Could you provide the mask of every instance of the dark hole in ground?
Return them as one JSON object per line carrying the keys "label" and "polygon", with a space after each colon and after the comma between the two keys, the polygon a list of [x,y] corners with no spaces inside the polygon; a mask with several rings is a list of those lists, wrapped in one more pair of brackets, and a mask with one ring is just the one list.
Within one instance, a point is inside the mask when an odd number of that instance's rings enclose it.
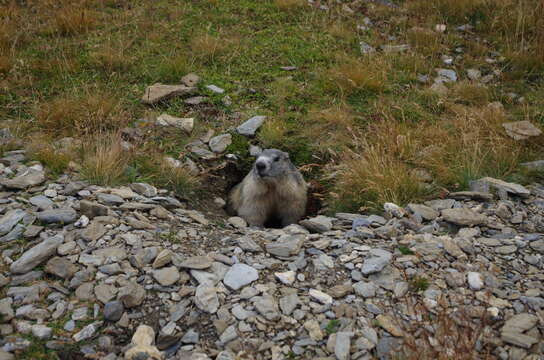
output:
{"label": "dark hole in ground", "polygon": [[[209,172],[203,182],[205,185],[201,196],[196,205],[202,210],[207,211],[219,218],[224,218],[229,216],[224,209],[219,209],[214,202],[214,198],[219,197],[226,201],[229,193],[233,187],[240,183],[247,174],[248,170],[242,168],[241,164],[231,161],[227,161]],[[318,215],[323,206],[323,200],[325,189],[319,182],[313,180],[308,182],[309,186],[308,193],[308,199],[306,209],[306,217],[312,217]],[[272,219],[264,225],[268,228],[282,228],[279,219]]]}

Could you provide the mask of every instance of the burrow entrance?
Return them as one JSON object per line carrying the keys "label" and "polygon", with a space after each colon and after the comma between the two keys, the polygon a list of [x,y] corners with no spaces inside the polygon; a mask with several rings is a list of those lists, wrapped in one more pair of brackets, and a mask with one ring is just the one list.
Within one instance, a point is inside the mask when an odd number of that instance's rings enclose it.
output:
{"label": "burrow entrance", "polygon": [[[213,200],[218,197],[226,201],[229,193],[232,188],[243,180],[249,171],[248,166],[244,167],[239,163],[232,160],[228,160],[218,165],[210,168],[205,173],[202,180],[202,192],[194,202],[194,206],[198,209],[207,213],[217,220],[229,217],[225,209],[218,206]],[[308,199],[305,217],[310,217],[318,215],[324,204],[325,188],[316,181],[309,181]],[[264,225],[268,228],[281,228],[281,224],[276,219]]]}

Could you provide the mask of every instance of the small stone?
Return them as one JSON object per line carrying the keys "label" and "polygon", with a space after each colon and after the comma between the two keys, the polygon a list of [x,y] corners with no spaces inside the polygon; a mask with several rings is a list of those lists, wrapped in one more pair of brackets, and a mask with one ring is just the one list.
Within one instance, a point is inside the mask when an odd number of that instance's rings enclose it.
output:
{"label": "small stone", "polygon": [[131,343],[133,346],[128,349],[125,353],[124,358],[127,360],[162,360],[164,357],[154,345],[155,343],[155,334],[154,329],[147,325],[139,325],[134,334]]}
{"label": "small stone", "polygon": [[247,224],[245,220],[243,218],[235,216],[236,217],[231,217],[227,220],[229,224],[230,224],[236,228],[241,229],[247,228]]}
{"label": "small stone", "polygon": [[337,332],[336,335],[336,339],[334,352],[337,360],[348,360],[350,357],[351,338],[353,334],[349,332]]}
{"label": "small stone", "polygon": [[223,153],[232,142],[232,138],[231,134],[223,134],[214,137],[210,139],[209,144],[210,149],[214,152],[217,153]]}
{"label": "small stone", "polygon": [[209,268],[212,264],[212,259],[206,256],[194,256],[187,259],[180,264],[179,263],[179,267],[185,268],[192,269],[200,270]]}
{"label": "small stone", "polygon": [[239,126],[236,129],[239,134],[246,136],[254,136],[256,132],[266,119],[266,116],[254,116]]}
{"label": "small stone", "polygon": [[81,214],[86,216],[90,219],[93,219],[94,217],[101,216],[107,216],[108,214],[108,207],[98,203],[86,200],[82,200],[81,202],[80,200],[80,210]]}
{"label": "small stone", "polygon": [[454,70],[446,69],[436,69],[436,71],[439,77],[441,82],[456,82],[457,80],[457,75],[455,71]]}
{"label": "small stone", "polygon": [[205,284],[201,284],[196,288],[195,295],[195,305],[201,310],[212,314],[216,313],[219,307],[219,301],[216,288],[209,286]]}
{"label": "small stone", "polygon": [[44,325],[33,325],[32,328],[32,334],[36,337],[42,340],[48,339],[51,338],[52,334],[52,329]]}
{"label": "small stone", "polygon": [[159,282],[160,285],[165,286],[170,286],[176,283],[180,278],[180,274],[178,270],[175,266],[164,268],[158,270],[154,270],[153,272],[153,276],[156,281]]}
{"label": "small stone", "polygon": [[120,301],[110,301],[112,302],[107,302],[104,307],[104,318],[109,321],[114,322],[118,321],[120,319],[124,312],[124,307],[122,302]]}
{"label": "small stone", "polygon": [[157,196],[157,189],[153,186],[146,183],[132,183],[131,185],[130,183],[130,188],[137,193],[143,196],[149,197],[153,197]]}
{"label": "small stone", "polygon": [[225,92],[225,90],[215,85],[207,85],[206,88],[215,93],[221,94]]}
{"label": "small stone", "polygon": [[196,74],[193,73],[189,73],[181,78],[181,82],[185,85],[189,87],[193,87],[197,85],[200,81],[200,77]]}
{"label": "small stone", "polygon": [[228,271],[223,279],[223,283],[233,290],[238,290],[243,287],[248,285],[254,281],[258,280],[258,271],[252,267],[245,264],[238,263],[233,265]]}
{"label": "small stone", "polygon": [[89,338],[93,337],[96,332],[102,324],[102,322],[96,322],[86,326],[79,332],[75,334],[74,334],[72,338],[77,342],[89,339]]}
{"label": "small stone", "polygon": [[286,285],[291,285],[293,284],[295,280],[296,274],[294,271],[287,271],[285,272],[275,272],[274,274],[277,279],[281,282]]}
{"label": "small stone", "polygon": [[469,286],[472,290],[478,291],[482,289],[484,285],[484,283],[481,274],[476,272],[469,272],[467,275],[467,279]]}
{"label": "small stone", "polygon": [[328,231],[332,229],[332,223],[331,218],[320,215],[319,216],[312,218],[300,221],[300,225],[301,225],[310,231],[310,232],[321,233]]}
{"label": "small stone", "polygon": [[253,299],[256,308],[259,313],[265,318],[270,321],[273,321],[278,319],[280,315],[278,311],[278,306],[274,297],[270,295],[265,295],[261,296],[258,296]]}
{"label": "small stone", "polygon": [[153,263],[152,266],[155,269],[161,268],[171,262],[172,258],[172,253],[169,249],[164,249],[158,254]]}
{"label": "small stone", "polygon": [[305,239],[305,235],[287,235],[280,237],[277,241],[267,244],[266,247],[267,252],[273,255],[280,257],[287,257],[295,255],[299,253],[301,249]]}
{"label": "small stone", "polygon": [[534,137],[542,135],[542,131],[530,122],[526,120],[523,121],[521,121],[506,123],[502,124],[506,131],[507,135],[516,140],[524,140],[530,137]]}
{"label": "small stone", "polygon": [[186,132],[187,133],[191,133],[193,129],[194,125],[194,118],[180,118],[169,115],[164,113],[157,117],[157,125],[164,126],[169,126],[177,128]]}
{"label": "small stone", "polygon": [[166,85],[157,83],[150,86],[146,89],[144,94],[141,99],[144,104],[152,105],[175,97],[192,94],[196,91],[196,87],[188,87],[184,85]]}
{"label": "small stone", "polygon": [[143,301],[146,295],[145,289],[140,285],[134,282],[130,282],[125,286],[118,290],[118,300],[122,301],[124,306],[127,308],[132,308],[140,305]]}
{"label": "small stone", "polygon": [[310,336],[310,338],[316,341],[320,341],[324,338],[323,333],[320,328],[320,326],[317,320],[309,320],[304,323],[304,327],[308,332]]}
{"label": "small stone", "polygon": [[397,53],[406,51],[410,49],[410,45],[408,44],[402,44],[400,45],[383,45],[380,47],[384,53]]}
{"label": "small stone", "polygon": [[59,277],[63,279],[71,279],[74,274],[78,271],[78,267],[71,262],[65,258],[58,257],[54,257],[48,261],[44,269],[45,272]]}
{"label": "small stone", "polygon": [[39,195],[30,198],[29,201],[31,204],[37,206],[40,210],[44,210],[48,209],[52,207],[54,203],[47,197],[43,195]]}
{"label": "small stone", "polygon": [[290,316],[292,313],[300,303],[300,300],[297,294],[292,293],[294,294],[287,295],[279,299],[279,306],[284,315]]}
{"label": "small stone", "polygon": [[113,285],[103,284],[99,284],[94,288],[94,292],[97,299],[104,304],[108,303],[108,302],[114,298],[117,291],[115,287]]}
{"label": "small stone", "polygon": [[391,318],[386,315],[381,314],[376,317],[376,319],[381,327],[392,335],[396,337],[402,337],[403,335],[402,331],[396,326]]}
{"label": "small stone", "polygon": [[315,300],[323,304],[328,305],[332,304],[333,300],[331,296],[321,291],[314,289],[310,289],[309,292],[309,296]]}
{"label": "small stone", "polygon": [[442,210],[442,217],[447,221],[453,223],[457,225],[466,226],[472,226],[481,224],[485,223],[487,219],[484,215],[477,213],[469,209],[463,208],[455,208],[451,209],[446,209]]}
{"label": "small stone", "polygon": [[377,288],[376,287],[373,283],[366,282],[360,281],[362,282],[355,283],[353,286],[355,293],[363,297],[364,298],[370,298],[375,296]]}
{"label": "small stone", "polygon": [[430,207],[424,205],[418,204],[408,204],[408,208],[411,212],[420,216],[425,220],[430,221],[436,219],[439,215],[438,211],[435,210]]}
{"label": "small stone", "polygon": [[77,215],[76,211],[71,208],[63,208],[59,209],[52,209],[43,211],[37,213],[37,217],[41,222],[49,224],[52,223],[69,224],[75,222],[77,219]]}

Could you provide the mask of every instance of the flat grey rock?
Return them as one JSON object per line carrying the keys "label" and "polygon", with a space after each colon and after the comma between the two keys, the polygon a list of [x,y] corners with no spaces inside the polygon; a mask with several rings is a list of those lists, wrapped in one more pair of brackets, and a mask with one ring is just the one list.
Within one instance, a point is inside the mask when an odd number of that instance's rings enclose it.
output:
{"label": "flat grey rock", "polygon": [[223,282],[225,285],[234,290],[238,290],[243,287],[248,285],[255,281],[259,278],[258,271],[252,267],[245,264],[238,263],[233,265],[225,275]]}
{"label": "flat grey rock", "polygon": [[266,116],[254,116],[242,124],[237,127],[236,130],[239,134],[246,136],[254,136],[256,132],[264,122],[266,118]]}
{"label": "flat grey rock", "polygon": [[10,265],[10,271],[14,274],[23,274],[30,271],[35,267],[46,261],[48,259],[55,254],[57,248],[63,241],[63,235],[57,235],[43,241],[22,254],[22,256]]}

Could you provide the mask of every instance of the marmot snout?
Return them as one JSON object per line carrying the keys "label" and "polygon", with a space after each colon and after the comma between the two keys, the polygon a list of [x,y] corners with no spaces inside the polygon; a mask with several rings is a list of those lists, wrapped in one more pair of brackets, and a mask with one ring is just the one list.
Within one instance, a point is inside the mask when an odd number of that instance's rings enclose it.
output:
{"label": "marmot snout", "polygon": [[235,186],[229,194],[227,211],[232,215],[237,215],[245,219],[250,226],[262,227],[270,221],[277,220],[284,226],[298,222],[304,216],[307,199],[307,185],[300,172],[291,162],[288,154],[276,149],[266,149],[257,158],[251,170],[241,183]]}

